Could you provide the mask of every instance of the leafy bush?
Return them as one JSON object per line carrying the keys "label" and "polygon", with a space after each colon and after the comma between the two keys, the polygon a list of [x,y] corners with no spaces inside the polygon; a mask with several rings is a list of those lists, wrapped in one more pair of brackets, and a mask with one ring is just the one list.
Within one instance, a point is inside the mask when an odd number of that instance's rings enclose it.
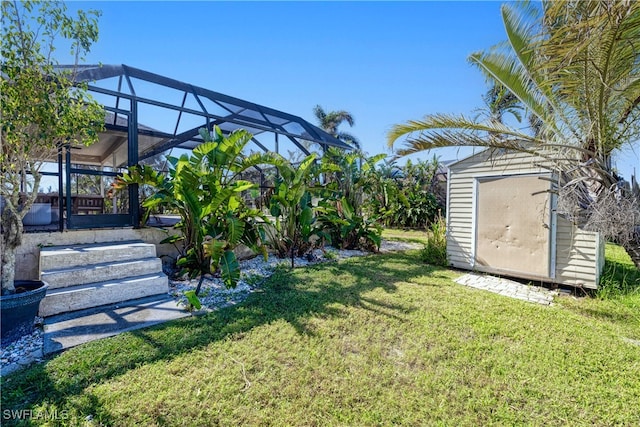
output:
{"label": "leafy bush", "polygon": [[313,249],[316,244],[322,244],[322,239],[327,237],[317,221],[315,210],[312,205],[312,185],[320,170],[314,167],[315,154],[309,154],[296,169],[288,160],[280,156],[275,164],[279,174],[275,179],[275,189],[269,200],[270,212],[274,219],[274,224],[265,228],[269,243],[275,250],[279,257],[296,256],[303,256]]}
{"label": "leafy bush", "polygon": [[400,194],[399,199],[401,202],[393,211],[392,215],[390,215],[391,225],[395,227],[418,228],[426,228],[434,219],[438,213],[439,207],[434,195],[427,191],[415,188],[408,191],[406,195]]}
{"label": "leafy bush", "polygon": [[362,249],[372,251],[377,251],[381,243],[381,237],[382,229],[377,223],[379,219],[377,215],[365,215],[363,208],[363,200],[371,196],[371,192],[376,190],[375,177],[371,174],[375,169],[375,163],[384,158],[384,154],[367,158],[359,151],[346,152],[335,148],[330,148],[322,159],[327,183],[322,193],[323,199],[319,204],[321,212],[319,218],[330,238],[332,245],[344,249]]}
{"label": "leafy bush", "polygon": [[342,199],[335,201],[323,201],[321,205],[322,207],[322,212],[319,218],[330,238],[331,243],[335,246],[341,249],[362,249],[370,251],[377,251],[381,243],[381,236],[382,228],[373,221],[356,215],[354,208],[344,196]]}
{"label": "leafy bush", "polygon": [[440,214],[435,221],[431,223],[426,243],[420,254],[421,259],[426,263],[439,266],[447,266],[446,237],[446,221]]}
{"label": "leafy bush", "polygon": [[440,166],[437,159],[433,158],[430,162],[420,161],[413,164],[410,160],[402,167],[397,166],[394,162],[384,162],[372,171],[369,181],[372,187],[369,198],[365,201],[364,210],[369,216],[379,218],[380,223],[387,227],[418,228],[425,228],[436,219],[439,210],[444,210],[445,199],[438,175]]}
{"label": "leafy bush", "polygon": [[182,233],[168,237],[163,243],[183,242],[182,254],[177,261],[177,266],[192,277],[200,276],[200,281],[194,293],[187,296],[192,304],[197,307],[197,297],[205,274],[219,272],[227,287],[235,287],[240,277],[239,265],[233,250],[238,244],[242,243],[267,256],[261,237],[261,224],[255,219],[263,217],[258,210],[246,208],[242,200],[241,193],[254,187],[253,183],[237,179],[241,172],[251,167],[273,161],[272,156],[255,154],[246,157],[241,153],[253,136],[245,130],[238,130],[225,137],[219,128],[215,126],[213,136],[205,129],[199,130],[204,142],[194,149],[191,155],[184,154],[180,158],[169,157],[170,170],[168,178],[147,166],[132,167],[129,172],[118,178],[112,187],[117,190],[131,184],[144,184],[152,186],[157,192],[143,202],[146,213],[159,206],[166,206],[180,213],[181,220],[176,226]]}

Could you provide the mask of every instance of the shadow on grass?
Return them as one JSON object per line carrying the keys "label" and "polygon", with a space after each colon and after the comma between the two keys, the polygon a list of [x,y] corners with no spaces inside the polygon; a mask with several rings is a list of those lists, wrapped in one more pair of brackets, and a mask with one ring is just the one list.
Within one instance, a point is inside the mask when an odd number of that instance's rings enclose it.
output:
{"label": "shadow on grass", "polygon": [[608,306],[606,307],[592,308],[588,307],[580,308],[579,311],[583,315],[618,324],[638,324],[640,327],[640,316],[636,313],[634,313],[625,306],[618,304],[617,307]]}
{"label": "shadow on grass", "polygon": [[619,261],[613,256],[608,256],[602,274],[598,290],[588,295],[604,300],[599,304],[583,304],[575,309],[583,315],[619,324],[640,325],[640,272],[631,262]]}
{"label": "shadow on grass", "polygon": [[[280,320],[288,321],[300,334],[314,334],[306,325],[310,317],[344,316],[343,307],[357,307],[397,319],[414,310],[412,306],[379,301],[365,294],[377,288],[391,294],[397,291],[396,283],[420,276],[444,276],[441,269],[422,264],[414,253],[397,253],[386,255],[377,255],[348,260],[340,263],[327,263],[293,271],[277,270],[259,291],[252,294],[241,305],[224,308],[202,317],[187,318],[97,341],[68,350],[45,364],[40,364],[2,380],[2,409],[56,408],[60,410],[73,406],[77,413],[98,415],[101,422],[109,424],[110,416],[100,407],[99,400],[85,389],[90,385],[106,381],[139,366],[163,360],[168,360],[236,334],[247,332],[254,328]],[[10,425],[12,421],[3,420],[3,424]]]}

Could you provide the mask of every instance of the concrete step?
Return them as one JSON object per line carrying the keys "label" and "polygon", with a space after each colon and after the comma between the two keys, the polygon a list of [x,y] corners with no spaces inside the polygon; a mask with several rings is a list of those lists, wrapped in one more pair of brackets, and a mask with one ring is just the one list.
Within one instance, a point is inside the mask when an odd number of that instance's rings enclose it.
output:
{"label": "concrete step", "polygon": [[175,300],[168,295],[164,294],[109,305],[62,314],[46,318],[44,324],[44,355],[58,352],[83,343],[98,339],[176,319],[192,315],[176,304]]}
{"label": "concrete step", "polygon": [[148,258],[156,257],[156,252],[155,245],[142,242],[143,241],[124,241],[126,242],[106,243],[101,243],[82,245],[46,247],[40,250],[40,271],[56,270],[78,266],[135,259]]}
{"label": "concrete step", "polygon": [[168,277],[162,272],[153,274],[141,275],[124,279],[109,280],[100,282],[55,289],[49,289],[39,308],[39,315],[43,317],[110,304],[156,295],[168,293]]}
{"label": "concrete step", "polygon": [[46,271],[41,271],[41,279],[49,284],[49,291],[56,289],[99,282],[162,272],[162,263],[160,258],[151,258],[135,259],[128,261],[107,262],[96,264],[86,265]]}

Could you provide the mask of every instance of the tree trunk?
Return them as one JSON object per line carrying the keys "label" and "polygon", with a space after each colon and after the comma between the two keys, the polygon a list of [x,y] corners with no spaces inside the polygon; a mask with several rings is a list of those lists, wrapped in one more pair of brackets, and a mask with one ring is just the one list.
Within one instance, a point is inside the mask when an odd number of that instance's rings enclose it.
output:
{"label": "tree trunk", "polygon": [[23,228],[22,219],[12,206],[5,206],[2,215],[2,254],[0,262],[0,275],[1,291],[2,295],[11,294],[15,292],[14,284],[16,260],[16,252],[21,243]]}
{"label": "tree trunk", "polygon": [[634,238],[628,240],[623,246],[626,251],[637,268],[640,269],[640,236],[636,235]]}

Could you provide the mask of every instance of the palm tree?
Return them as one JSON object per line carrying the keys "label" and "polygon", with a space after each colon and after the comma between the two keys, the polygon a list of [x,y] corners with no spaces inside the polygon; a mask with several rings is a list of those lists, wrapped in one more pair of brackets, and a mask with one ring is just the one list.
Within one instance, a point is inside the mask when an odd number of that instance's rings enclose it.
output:
{"label": "palm tree", "polygon": [[328,133],[337,138],[353,146],[357,149],[360,149],[360,142],[356,137],[346,132],[338,131],[338,127],[344,122],[346,122],[351,126],[353,126],[355,122],[352,114],[343,110],[326,112],[320,105],[316,105],[313,110],[313,112],[317,119],[320,127]]}
{"label": "palm tree", "polygon": [[[470,59],[486,76],[512,93],[533,117],[534,132],[526,132],[493,120],[482,122],[459,115],[435,114],[394,126],[387,136],[390,147],[401,137],[406,137],[404,147],[395,151],[402,156],[437,147],[456,146],[480,146],[509,149],[537,155],[552,161],[561,178],[561,198],[573,200],[575,206],[588,206],[585,226],[602,232],[606,238],[618,240],[626,249],[640,268],[640,238],[634,228],[640,223],[640,201],[618,185],[619,177],[611,170],[610,157],[614,150],[637,141],[640,137],[640,3],[620,1],[555,2],[549,0],[536,5],[528,2],[503,5],[501,10],[508,41],[485,52],[471,54]],[[588,222],[596,217],[627,218],[623,225]]]}
{"label": "palm tree", "polygon": [[[490,86],[486,93],[482,96],[485,106],[478,109],[478,113],[473,120],[484,119],[490,123],[499,124],[503,124],[505,114],[510,114],[516,119],[518,123],[522,121],[522,112],[524,108],[517,97],[504,86],[495,80],[487,79]],[[487,138],[502,138],[501,133],[489,132]]]}
{"label": "palm tree", "polygon": [[490,86],[486,93],[482,97],[485,104],[484,108],[479,109],[479,113],[474,119],[486,117],[488,121],[501,124],[504,123],[504,114],[509,113],[519,122],[523,121],[521,112],[525,109],[516,96],[500,83],[491,80]]}

